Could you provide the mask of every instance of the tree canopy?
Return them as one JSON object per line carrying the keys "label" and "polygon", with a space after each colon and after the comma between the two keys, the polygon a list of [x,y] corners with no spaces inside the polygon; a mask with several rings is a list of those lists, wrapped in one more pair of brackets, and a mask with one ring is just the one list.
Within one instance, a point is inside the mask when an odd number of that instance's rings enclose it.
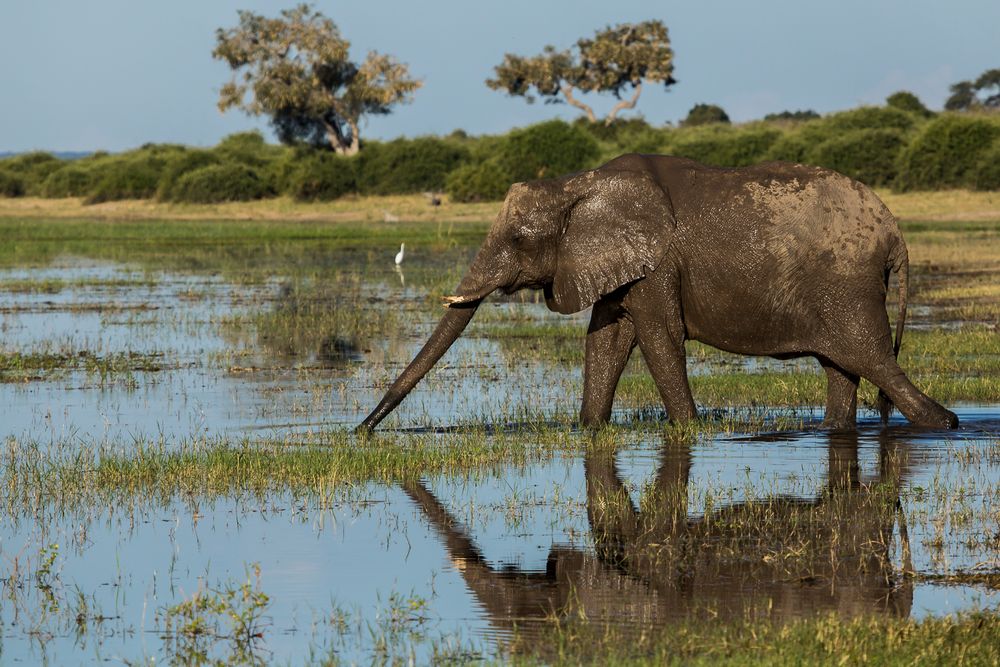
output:
{"label": "tree canopy", "polygon": [[[621,110],[635,108],[644,81],[662,83],[666,88],[677,82],[673,77],[673,54],[666,26],[659,19],[632,24],[622,24],[600,30],[590,39],[582,38],[577,41],[574,50],[559,51],[549,44],[540,55],[526,57],[508,53],[501,64],[495,67],[495,77],[485,82],[491,89],[504,91],[513,96],[523,96],[530,104],[538,95],[548,103],[565,102],[582,110],[590,121],[599,121],[592,107],[574,97],[573,91],[611,93],[618,101],[605,118],[605,124],[611,124]],[[630,89],[633,95],[627,99],[622,98]]]}
{"label": "tree canopy", "polygon": [[328,143],[339,154],[354,155],[359,149],[359,120],[365,114],[388,114],[394,105],[410,101],[422,82],[410,78],[408,68],[391,56],[372,52],[359,64],[349,58],[350,43],[342,37],[334,22],[305,4],[281,12],[279,18],[269,18],[247,11],[239,11],[239,25],[229,29],[217,29],[213,57],[225,61],[233,71],[233,78],[221,88],[218,106],[223,111],[235,107],[253,115],[268,115],[281,141],[288,143],[303,140],[315,143]]}
{"label": "tree canopy", "polygon": [[996,68],[985,71],[974,81],[962,81],[954,84],[950,87],[951,95],[945,103],[945,109],[956,111],[963,111],[981,109],[1000,109],[1000,68]]}
{"label": "tree canopy", "polygon": [[730,119],[727,114],[720,106],[713,104],[697,104],[689,110],[687,117],[682,122],[682,126],[687,127],[715,123],[730,124]]}

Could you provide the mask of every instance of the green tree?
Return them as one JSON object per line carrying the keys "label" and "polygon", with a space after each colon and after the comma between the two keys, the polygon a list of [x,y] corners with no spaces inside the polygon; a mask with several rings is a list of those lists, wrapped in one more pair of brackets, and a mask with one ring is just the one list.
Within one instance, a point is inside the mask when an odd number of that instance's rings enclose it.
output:
{"label": "green tree", "polygon": [[225,61],[233,71],[233,79],[222,87],[218,105],[221,111],[236,107],[252,115],[269,115],[281,141],[288,143],[304,139],[317,143],[324,139],[338,154],[353,155],[359,150],[359,120],[365,114],[388,114],[394,105],[409,101],[422,83],[409,77],[408,67],[390,56],[372,52],[359,64],[349,58],[350,43],[342,37],[334,22],[309,6],[304,4],[281,12],[279,18],[269,18],[246,11],[239,12],[239,25],[229,29],[218,29],[213,57]]}
{"label": "green tree", "polygon": [[987,95],[982,101],[984,107],[995,109],[1000,107],[1000,68],[995,68],[985,72],[976,80],[975,85],[977,93]]}
{"label": "green tree", "polygon": [[980,109],[1000,109],[1000,67],[986,71],[974,81],[962,81],[954,84],[950,87],[951,95],[945,103],[945,110],[964,111]]}
{"label": "green tree", "polygon": [[726,113],[720,106],[712,104],[696,104],[688,113],[687,117],[682,121],[682,125],[686,127],[715,123],[730,124],[730,119]]}
{"label": "green tree", "polygon": [[[572,91],[611,93],[618,101],[603,121],[609,126],[622,110],[634,108],[641,93],[644,81],[657,82],[667,87],[677,82],[673,77],[673,54],[666,26],[659,19],[633,24],[622,24],[596,32],[592,39],[581,38],[576,43],[574,52],[570,50],[560,51],[548,45],[539,56],[525,57],[508,53],[501,64],[495,67],[495,77],[485,82],[493,90],[502,90],[513,96],[522,96],[530,103],[539,95],[548,103],[565,102],[583,111],[592,123],[599,122],[593,108],[576,98]],[[622,98],[630,89],[632,93],[628,99]]]}
{"label": "green tree", "polygon": [[976,101],[976,91],[972,81],[963,81],[953,84],[950,88],[951,94],[944,104],[945,110],[958,111],[962,111],[967,110],[973,107]]}

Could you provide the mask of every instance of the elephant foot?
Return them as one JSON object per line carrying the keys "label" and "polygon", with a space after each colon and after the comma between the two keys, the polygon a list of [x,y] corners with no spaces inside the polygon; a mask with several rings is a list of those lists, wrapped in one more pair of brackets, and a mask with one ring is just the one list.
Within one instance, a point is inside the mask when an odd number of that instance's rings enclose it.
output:
{"label": "elephant foot", "polygon": [[819,430],[834,431],[851,431],[856,430],[856,420],[852,417],[839,417],[831,416],[825,418],[818,427]]}
{"label": "elephant foot", "polygon": [[956,429],[959,425],[959,419],[956,414],[936,404],[933,409],[922,415],[916,418],[909,418],[914,425],[926,428],[939,429]]}
{"label": "elephant foot", "polygon": [[610,423],[610,415],[606,416],[602,414],[596,415],[589,414],[585,411],[581,413],[579,421],[580,429],[592,431],[598,431]]}

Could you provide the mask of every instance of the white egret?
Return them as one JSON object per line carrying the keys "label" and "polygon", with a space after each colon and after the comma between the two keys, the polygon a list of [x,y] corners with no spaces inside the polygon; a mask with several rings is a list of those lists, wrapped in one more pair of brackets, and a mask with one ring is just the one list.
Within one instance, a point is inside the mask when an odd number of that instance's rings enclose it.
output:
{"label": "white egret", "polygon": [[398,267],[403,261],[404,257],[405,243],[401,243],[400,251],[395,255],[395,263]]}

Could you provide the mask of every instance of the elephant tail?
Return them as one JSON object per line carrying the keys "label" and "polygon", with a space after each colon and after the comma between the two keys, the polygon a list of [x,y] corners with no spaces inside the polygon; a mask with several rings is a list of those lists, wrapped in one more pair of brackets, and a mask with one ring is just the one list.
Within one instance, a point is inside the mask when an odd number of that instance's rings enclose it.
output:
{"label": "elephant tail", "polygon": [[[894,355],[898,360],[906,318],[908,293],[908,253],[905,245],[900,238],[896,247],[890,257],[886,269],[886,283],[887,287],[890,272],[898,273],[898,308],[893,349]],[[883,424],[887,423],[893,409],[893,403],[887,394],[880,388],[877,401],[877,407]]]}

